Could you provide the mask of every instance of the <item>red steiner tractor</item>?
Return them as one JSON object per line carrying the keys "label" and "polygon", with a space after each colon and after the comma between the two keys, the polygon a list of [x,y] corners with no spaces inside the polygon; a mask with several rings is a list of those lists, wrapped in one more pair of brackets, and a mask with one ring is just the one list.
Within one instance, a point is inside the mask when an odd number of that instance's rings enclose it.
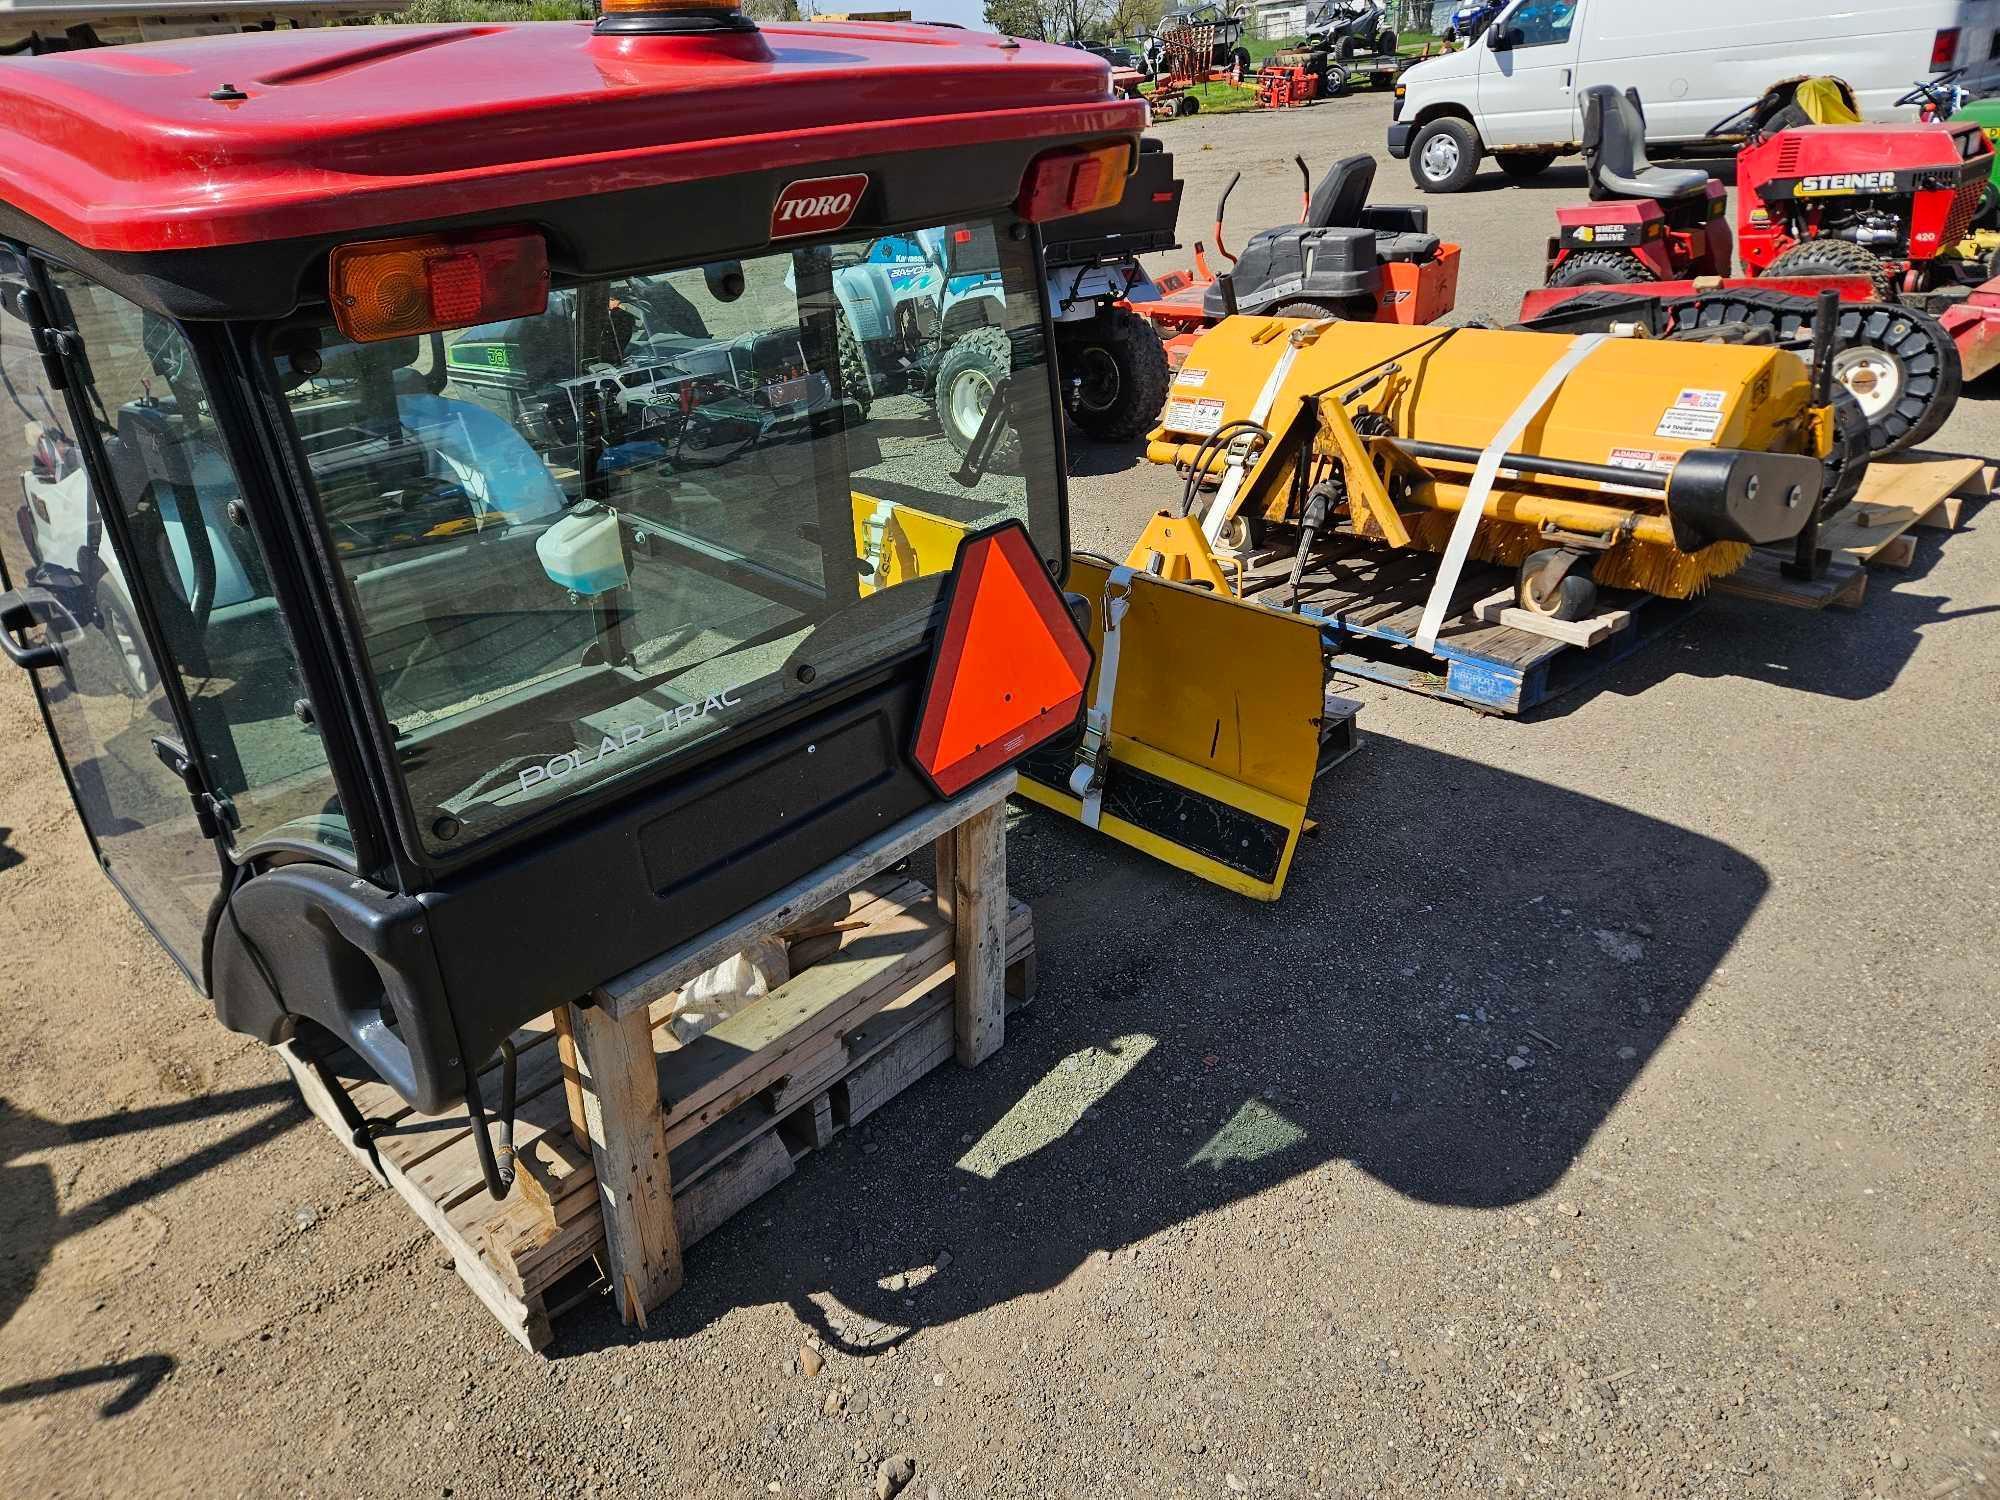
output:
{"label": "red steiner tractor", "polygon": [[[1988,274],[1987,245],[1970,227],[1992,165],[1992,144],[1972,123],[1863,124],[1847,86],[1834,79],[1793,79],[1775,86],[1748,110],[1718,124],[1712,134],[1746,136],[1737,160],[1737,234],[1726,223],[1726,190],[1702,170],[1660,168],[1646,159],[1644,114],[1637,96],[1600,85],[1584,91],[1585,151],[1592,201],[1558,210],[1558,234],[1549,244],[1547,290],[1528,294],[1521,311],[1525,326],[1573,331],[1641,316],[1661,337],[1754,338],[1810,345],[1816,293],[1830,288],[1841,298],[1835,373],[1869,420],[1871,450],[1882,454],[1911,446],[1938,430],[1964,382],[2000,362],[2000,283],[1973,289]],[[1748,277],[1732,279],[1733,252],[1739,245]]]}
{"label": "red steiner tractor", "polygon": [[[1069,549],[1061,421],[1041,225],[1118,202],[1146,119],[1087,53],[979,33],[865,24],[757,27],[725,0],[608,0],[598,22],[306,29],[0,59],[0,460],[20,507],[0,530],[0,652],[30,675],[98,862],[231,1029],[348,1046],[416,1110],[501,1118],[501,1150],[478,1128],[488,1188],[505,1193],[514,1029],[746,908],[928,805],[1078,726],[1090,662],[1086,641],[1057,587]],[[968,453],[946,440],[916,393],[855,400],[834,276],[889,234],[998,247],[993,316],[943,356],[984,414]]]}

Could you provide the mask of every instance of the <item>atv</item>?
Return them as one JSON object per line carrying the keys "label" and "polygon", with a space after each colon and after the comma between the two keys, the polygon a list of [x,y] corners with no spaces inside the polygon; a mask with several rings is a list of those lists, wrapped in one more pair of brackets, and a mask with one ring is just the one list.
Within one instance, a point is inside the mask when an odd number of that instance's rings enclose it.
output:
{"label": "atv", "polygon": [[1210,38],[1207,57],[1194,59],[1199,66],[1233,71],[1239,78],[1248,76],[1251,68],[1251,57],[1242,40],[1246,27],[1246,13],[1241,8],[1212,0],[1197,4],[1177,6],[1167,11],[1158,22],[1153,35],[1159,43],[1162,57],[1171,50],[1173,35],[1205,28]]}
{"label": "atv", "polygon": [[1303,51],[1326,53],[1342,62],[1363,56],[1393,54],[1397,51],[1398,37],[1387,23],[1385,6],[1372,0],[1326,0],[1308,15]]}
{"label": "atv", "polygon": [[1443,41],[1450,46],[1467,46],[1479,38],[1504,6],[1504,0],[1475,0],[1475,3],[1457,5],[1452,11],[1441,34]]}

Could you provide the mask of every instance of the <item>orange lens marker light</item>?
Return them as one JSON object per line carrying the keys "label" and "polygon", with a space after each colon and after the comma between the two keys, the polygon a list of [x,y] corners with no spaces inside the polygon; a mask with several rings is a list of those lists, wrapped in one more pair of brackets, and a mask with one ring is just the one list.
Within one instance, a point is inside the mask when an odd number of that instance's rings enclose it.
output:
{"label": "orange lens marker light", "polygon": [[941,795],[949,797],[1077,725],[1091,668],[1090,650],[1022,525],[1016,520],[964,540],[947,587],[947,618],[931,663],[913,749],[913,760]]}
{"label": "orange lens marker light", "polygon": [[329,257],[329,294],[336,325],[345,336],[356,341],[373,341],[541,313],[546,309],[550,277],[546,244],[539,233],[507,229],[455,235],[424,235],[338,246]]}
{"label": "orange lens marker light", "polygon": [[1029,165],[1015,208],[1020,217],[1033,223],[1110,208],[1120,201],[1132,163],[1132,147],[1124,141],[1103,146],[1063,149],[1045,154]]}

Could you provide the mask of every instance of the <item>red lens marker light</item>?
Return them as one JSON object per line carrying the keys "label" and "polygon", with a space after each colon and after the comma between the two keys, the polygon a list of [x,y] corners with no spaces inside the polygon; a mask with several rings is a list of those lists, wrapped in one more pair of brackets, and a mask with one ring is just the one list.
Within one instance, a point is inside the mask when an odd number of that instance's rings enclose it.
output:
{"label": "red lens marker light", "polygon": [[1022,525],[1016,520],[964,540],[947,585],[947,617],[933,656],[913,748],[914,763],[941,795],[951,797],[1078,724],[1091,665],[1090,650]]}
{"label": "red lens marker light", "polygon": [[1133,150],[1129,143],[1121,141],[1095,147],[1065,148],[1044,154],[1029,165],[1015,206],[1017,214],[1025,220],[1036,223],[1112,207],[1121,200],[1133,161]]}

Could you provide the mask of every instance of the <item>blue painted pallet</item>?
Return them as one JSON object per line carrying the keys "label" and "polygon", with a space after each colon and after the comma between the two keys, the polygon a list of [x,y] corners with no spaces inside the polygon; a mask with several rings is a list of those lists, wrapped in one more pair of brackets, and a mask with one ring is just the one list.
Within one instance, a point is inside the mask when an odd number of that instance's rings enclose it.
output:
{"label": "blue painted pallet", "polygon": [[[1462,703],[1486,713],[1518,716],[1570,691],[1674,629],[1700,606],[1701,600],[1674,601],[1640,593],[1606,592],[1604,608],[1630,611],[1631,623],[1592,647],[1578,647],[1503,625],[1481,623],[1469,615],[1473,604],[1513,585],[1514,571],[1479,563],[1466,566],[1434,650],[1424,652],[1413,641],[1439,560],[1431,554],[1367,549],[1326,561],[1303,582],[1300,611],[1321,622],[1331,667],[1340,674]],[[1252,571],[1248,589],[1275,606],[1289,602],[1289,562],[1277,561]]]}

